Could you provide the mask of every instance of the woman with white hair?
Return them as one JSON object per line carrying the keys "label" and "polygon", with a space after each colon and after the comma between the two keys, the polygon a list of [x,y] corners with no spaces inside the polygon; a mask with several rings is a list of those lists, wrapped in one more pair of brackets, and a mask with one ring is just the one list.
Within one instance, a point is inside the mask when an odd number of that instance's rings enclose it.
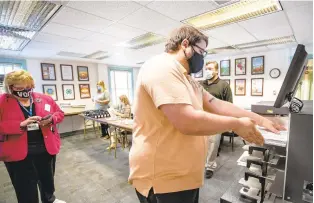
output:
{"label": "woman with white hair", "polygon": [[4,81],[5,89],[6,93],[0,95],[0,160],[4,162],[17,196],[18,203],[39,203],[37,186],[40,190],[42,203],[66,203],[57,199],[54,195],[55,190],[54,179],[56,160],[56,156],[59,152],[60,148],[60,137],[56,125],[63,120],[64,114],[55,102],[51,97],[40,93],[33,92],[34,86],[34,81],[31,75],[23,69],[6,74]]}

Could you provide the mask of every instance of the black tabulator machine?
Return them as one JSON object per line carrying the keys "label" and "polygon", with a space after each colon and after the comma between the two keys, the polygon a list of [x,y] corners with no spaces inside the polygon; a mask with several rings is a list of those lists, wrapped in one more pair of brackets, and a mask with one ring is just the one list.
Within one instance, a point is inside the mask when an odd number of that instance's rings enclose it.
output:
{"label": "black tabulator machine", "polygon": [[304,45],[299,44],[296,50],[281,88],[279,93],[275,102],[261,102],[252,106],[251,110],[270,119],[282,120],[288,130],[280,133],[280,135],[268,132],[263,129],[259,129],[265,140],[265,145],[262,147],[248,145],[244,147],[244,152],[237,162],[239,166],[243,166],[243,175],[238,182],[233,184],[221,198],[220,203],[241,203],[245,202],[254,203],[278,203],[289,202],[294,203],[313,202],[313,101],[303,101],[294,97],[300,81],[306,69],[307,57],[307,53]]}

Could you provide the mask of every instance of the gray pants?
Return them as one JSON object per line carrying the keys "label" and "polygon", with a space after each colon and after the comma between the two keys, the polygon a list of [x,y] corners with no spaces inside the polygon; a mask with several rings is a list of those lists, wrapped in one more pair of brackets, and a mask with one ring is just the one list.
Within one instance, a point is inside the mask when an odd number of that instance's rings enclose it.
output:
{"label": "gray pants", "polygon": [[218,135],[210,136],[208,140],[209,142],[208,146],[208,150],[205,167],[207,171],[208,170],[214,171],[217,167],[216,159],[219,147],[221,136],[221,134],[216,134]]}

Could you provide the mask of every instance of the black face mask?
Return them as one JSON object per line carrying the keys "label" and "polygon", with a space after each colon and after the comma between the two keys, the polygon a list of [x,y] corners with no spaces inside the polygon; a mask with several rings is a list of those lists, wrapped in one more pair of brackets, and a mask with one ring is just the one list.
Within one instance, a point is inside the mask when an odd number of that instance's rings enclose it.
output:
{"label": "black face mask", "polygon": [[190,71],[190,73],[197,73],[201,71],[204,65],[204,60],[202,55],[196,52],[193,48],[192,46],[192,48],[194,52],[193,56],[189,59],[188,60]]}
{"label": "black face mask", "polygon": [[12,90],[12,94],[20,98],[29,98],[30,97],[31,89],[25,89],[21,91],[16,91]]}

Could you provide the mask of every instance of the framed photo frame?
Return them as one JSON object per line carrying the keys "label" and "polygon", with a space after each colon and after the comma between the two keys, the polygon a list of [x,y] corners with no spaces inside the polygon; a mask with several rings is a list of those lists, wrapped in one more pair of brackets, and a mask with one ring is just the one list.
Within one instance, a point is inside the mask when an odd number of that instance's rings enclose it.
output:
{"label": "framed photo frame", "polygon": [[90,85],[88,84],[79,84],[80,98],[83,99],[87,98],[91,98],[90,87]]}
{"label": "framed photo frame", "polygon": [[230,79],[221,79],[230,85],[231,83],[230,84]]}
{"label": "framed photo frame", "polygon": [[58,99],[57,93],[57,89],[55,84],[44,84],[43,86],[42,84],[43,90],[43,94],[50,96],[55,100],[53,101],[57,101]]}
{"label": "framed photo frame", "polygon": [[63,96],[63,100],[75,100],[75,89],[74,84],[63,84],[62,87]]}
{"label": "framed photo frame", "polygon": [[230,76],[230,67],[231,69],[230,64],[230,60],[221,60],[220,63],[220,76]]}
{"label": "framed photo frame", "polygon": [[264,82],[264,78],[252,78],[251,81],[251,96],[263,96],[263,90]]}
{"label": "framed photo frame", "polygon": [[194,78],[203,78],[203,72],[204,70],[203,69],[197,73],[193,74]]}
{"label": "framed photo frame", "polygon": [[62,81],[72,81],[74,80],[73,71],[73,66],[71,65],[64,64],[60,64],[61,77]]}
{"label": "framed photo frame", "polygon": [[235,59],[235,76],[242,75],[246,75],[246,58],[239,58]]}
{"label": "framed photo frame", "polygon": [[251,60],[251,75],[257,75],[264,74],[265,67],[264,60],[264,56],[255,56],[257,57],[252,57]]}
{"label": "framed photo frame", "polygon": [[89,81],[89,76],[88,67],[86,66],[77,66],[78,81]]}
{"label": "framed photo frame", "polygon": [[245,96],[246,94],[246,79],[235,79],[235,95],[238,96]]}
{"label": "framed photo frame", "polygon": [[41,63],[41,70],[42,76],[42,80],[48,80],[55,81],[56,79],[56,77],[55,64],[45,63]]}

